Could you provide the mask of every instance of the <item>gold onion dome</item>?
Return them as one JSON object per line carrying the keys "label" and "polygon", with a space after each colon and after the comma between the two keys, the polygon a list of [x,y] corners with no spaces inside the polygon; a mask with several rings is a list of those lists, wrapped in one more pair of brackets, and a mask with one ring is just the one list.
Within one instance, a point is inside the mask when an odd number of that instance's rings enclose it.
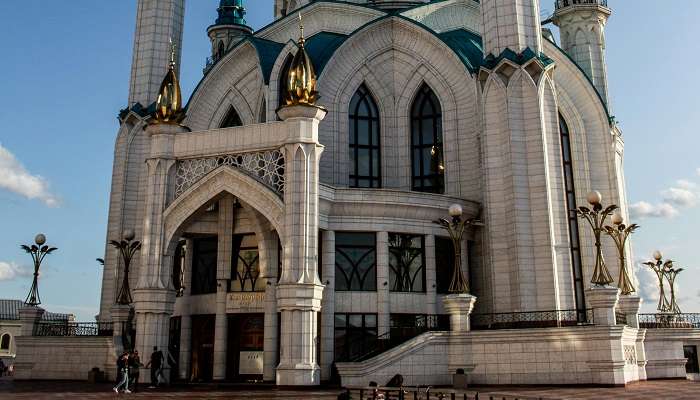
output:
{"label": "gold onion dome", "polygon": [[182,108],[182,98],[180,85],[175,70],[175,50],[173,45],[171,53],[171,58],[168,71],[160,87],[156,103],[155,119],[156,123],[173,124],[178,124],[184,119],[185,115]]}
{"label": "gold onion dome", "polygon": [[317,81],[312,62],[305,49],[305,42],[301,14],[299,14],[300,32],[300,36],[298,44],[298,50],[292,61],[287,78],[287,82],[288,96],[286,100],[286,105],[297,105],[301,104],[314,105],[319,97],[316,88]]}

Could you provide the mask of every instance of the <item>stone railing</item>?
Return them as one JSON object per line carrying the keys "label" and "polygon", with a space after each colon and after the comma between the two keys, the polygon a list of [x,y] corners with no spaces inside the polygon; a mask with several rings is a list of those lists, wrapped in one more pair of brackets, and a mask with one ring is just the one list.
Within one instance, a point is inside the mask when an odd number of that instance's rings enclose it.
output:
{"label": "stone railing", "polygon": [[607,0],[557,0],[554,7],[558,10],[569,6],[576,5],[599,5],[604,7],[608,7]]}
{"label": "stone railing", "polygon": [[176,167],[176,176],[175,199],[208,173],[222,166],[230,166],[241,170],[281,196],[283,195],[285,186],[285,160],[282,151],[278,149],[271,149],[262,151],[197,158],[178,160]]}

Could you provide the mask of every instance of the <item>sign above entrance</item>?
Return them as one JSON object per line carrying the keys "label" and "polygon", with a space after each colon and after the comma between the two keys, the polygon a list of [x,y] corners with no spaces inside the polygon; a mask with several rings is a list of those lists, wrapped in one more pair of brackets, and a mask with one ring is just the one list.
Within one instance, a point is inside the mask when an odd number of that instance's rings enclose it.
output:
{"label": "sign above entrance", "polygon": [[234,307],[239,306],[250,307],[263,306],[265,299],[265,292],[236,292],[234,293],[228,293],[228,305]]}

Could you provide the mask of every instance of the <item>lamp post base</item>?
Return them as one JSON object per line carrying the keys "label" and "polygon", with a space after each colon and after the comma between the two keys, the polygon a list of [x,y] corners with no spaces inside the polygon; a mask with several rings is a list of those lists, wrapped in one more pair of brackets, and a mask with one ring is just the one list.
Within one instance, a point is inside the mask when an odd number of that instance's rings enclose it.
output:
{"label": "lamp post base", "polygon": [[466,293],[462,294],[455,294],[447,295],[443,300],[443,305],[445,309],[450,316],[450,321],[451,331],[456,332],[466,332],[471,330],[470,321],[470,315],[472,312],[476,301],[476,297]]}

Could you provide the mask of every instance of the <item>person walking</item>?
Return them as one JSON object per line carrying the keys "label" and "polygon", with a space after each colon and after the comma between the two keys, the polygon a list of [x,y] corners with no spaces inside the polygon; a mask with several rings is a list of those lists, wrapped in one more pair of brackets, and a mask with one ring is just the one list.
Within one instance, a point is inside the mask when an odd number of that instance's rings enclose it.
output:
{"label": "person walking", "polygon": [[164,358],[163,354],[155,345],[153,348],[153,353],[151,354],[150,361],[147,363],[146,368],[150,368],[151,386],[148,388],[156,388],[158,385],[158,378],[161,377],[162,379],[162,370]]}
{"label": "person walking", "polygon": [[114,392],[117,393],[123,388],[124,393],[132,393],[129,389],[129,369],[128,367],[129,357],[128,353],[124,353],[117,359],[117,369],[121,377],[118,381],[119,382],[113,389]]}
{"label": "person walking", "polygon": [[138,351],[134,351],[134,352],[130,354],[128,364],[129,368],[130,380],[131,391],[135,393],[138,392],[138,386],[140,374],[140,367],[144,365],[141,363],[140,358]]}

